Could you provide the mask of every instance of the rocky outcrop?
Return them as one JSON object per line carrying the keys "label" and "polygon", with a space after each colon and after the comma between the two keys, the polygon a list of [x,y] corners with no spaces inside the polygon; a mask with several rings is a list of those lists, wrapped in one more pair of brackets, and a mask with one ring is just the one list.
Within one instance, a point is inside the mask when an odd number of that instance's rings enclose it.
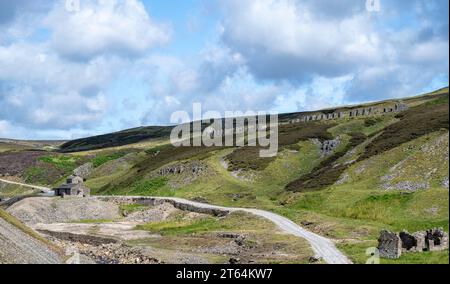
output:
{"label": "rocky outcrop", "polygon": [[188,163],[182,163],[173,165],[163,168],[158,171],[159,174],[164,176],[176,174],[181,174],[186,173],[191,174],[196,176],[201,174],[205,169],[206,166],[199,162],[192,162]]}
{"label": "rocky outcrop", "polygon": [[94,169],[94,167],[93,163],[89,163],[91,162],[84,164],[74,170],[73,173],[76,176],[83,177],[81,178],[87,179],[91,174]]}
{"label": "rocky outcrop", "polygon": [[378,247],[380,254],[380,256],[384,258],[395,259],[399,258],[404,253],[413,252],[440,251],[448,249],[448,234],[444,232],[440,227],[425,231],[421,231],[411,234],[404,230],[398,234],[384,230],[380,234]]}
{"label": "rocky outcrop", "polygon": [[424,182],[424,183],[415,182],[411,181],[405,181],[394,184],[392,184],[388,182],[382,185],[383,189],[387,190],[391,190],[410,191],[428,190],[430,186],[429,183]]}
{"label": "rocky outcrop", "polygon": [[328,155],[332,154],[332,153],[336,147],[338,147],[340,143],[339,137],[333,140],[328,140],[323,142],[320,147],[321,153],[324,155]]}

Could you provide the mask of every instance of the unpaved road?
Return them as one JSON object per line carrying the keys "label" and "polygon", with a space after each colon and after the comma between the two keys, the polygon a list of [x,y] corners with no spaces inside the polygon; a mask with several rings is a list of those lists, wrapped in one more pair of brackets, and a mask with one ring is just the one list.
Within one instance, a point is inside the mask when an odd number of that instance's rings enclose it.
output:
{"label": "unpaved road", "polygon": [[39,186],[25,184],[17,182],[15,182],[3,179],[0,178],[0,182],[3,182],[9,184],[21,186],[30,188],[39,190],[45,193],[49,193],[53,191],[50,188]]}
{"label": "unpaved road", "polygon": [[54,264],[63,263],[59,256],[44,244],[25,233],[11,224],[0,218],[0,263],[17,264]]}
{"label": "unpaved road", "polygon": [[130,198],[141,199],[149,199],[173,202],[183,205],[187,205],[186,210],[191,210],[194,208],[208,209],[231,212],[242,211],[267,219],[275,224],[284,232],[303,238],[307,240],[316,254],[316,256],[322,258],[327,264],[350,264],[352,263],[344,254],[339,251],[331,240],[306,230],[290,220],[279,215],[266,211],[257,209],[237,208],[233,208],[213,205],[196,202],[179,198],[144,197],[135,197],[125,196],[121,197],[117,196],[102,196],[101,199]]}
{"label": "unpaved road", "polygon": [[[229,211],[229,212],[242,211],[250,213],[264,218],[269,220],[278,226],[283,231],[290,234],[303,238],[307,240],[316,254],[316,256],[322,258],[327,264],[351,264],[352,262],[341,252],[337,249],[335,245],[330,239],[320,236],[305,229],[288,219],[279,215],[266,211],[257,209],[237,208],[232,208],[201,203],[179,198],[170,198],[148,197],[148,199],[163,200],[171,201],[198,208],[218,210]],[[0,179],[2,181],[7,183],[30,187],[38,189],[47,192],[51,189],[42,187],[13,182]],[[131,197],[125,196],[122,198],[143,198],[141,197]],[[109,196],[104,196],[100,198],[109,198]],[[118,198],[118,196],[114,196],[113,198]]]}

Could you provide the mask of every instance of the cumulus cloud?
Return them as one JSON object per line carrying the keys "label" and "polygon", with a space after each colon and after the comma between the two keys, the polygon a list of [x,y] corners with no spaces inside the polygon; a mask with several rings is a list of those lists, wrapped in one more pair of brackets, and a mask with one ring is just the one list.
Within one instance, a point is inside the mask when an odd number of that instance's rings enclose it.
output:
{"label": "cumulus cloud", "polygon": [[178,33],[189,28],[180,29],[180,20],[173,18],[162,21],[160,13],[157,20],[148,12],[152,5],[138,0],[81,0],[79,10],[66,9],[65,1],[0,1],[0,136],[36,138],[72,138],[134,127],[140,124],[168,124],[171,112],[182,109],[189,110],[194,102],[202,102],[204,110],[232,111],[259,110],[287,112],[315,109],[350,103],[416,94],[422,90],[448,82],[448,1],[439,0],[381,1],[381,12],[369,13],[365,8],[365,0],[218,0],[205,3],[214,21],[202,19],[209,26],[207,35],[200,34],[203,29],[199,24],[191,42],[177,40]]}
{"label": "cumulus cloud", "polygon": [[[214,45],[204,49],[195,60],[196,64],[192,65],[189,60],[182,60],[171,57],[151,57],[141,62],[141,68],[151,72],[147,78],[148,82],[151,87],[148,93],[148,102],[150,110],[145,113],[142,118],[142,124],[157,123],[167,123],[173,111],[183,110],[191,112],[193,103],[201,103],[205,111],[210,110],[222,112],[229,111],[247,110],[260,111],[270,111],[273,103],[277,97],[284,88],[271,83],[259,82],[249,71],[241,55],[232,51],[226,47],[219,45]],[[154,109],[164,109],[164,112],[155,112]]]}
{"label": "cumulus cloud", "polygon": [[301,81],[310,78],[315,74],[330,76],[339,76],[362,63],[373,63],[380,60],[378,55],[381,45],[381,41],[378,35],[371,30],[371,25],[367,16],[356,14],[340,18],[323,17],[313,13],[310,6],[302,1],[286,0],[258,1],[252,0],[236,1],[225,1],[226,18],[223,23],[224,27],[222,39],[226,45],[243,55],[251,69],[256,75],[264,79],[288,79]]}
{"label": "cumulus cloud", "polygon": [[[378,13],[369,13],[365,8],[365,1],[321,1],[299,0],[229,0],[221,2],[226,15],[223,21],[222,42],[232,50],[242,55],[252,73],[259,79],[282,81],[287,80],[296,85],[311,84],[316,77],[338,78],[344,76],[353,76],[352,82],[346,93],[345,100],[350,101],[384,98],[391,95],[401,96],[414,94],[428,84],[438,75],[448,72],[448,37],[441,32],[448,29],[448,14],[448,1],[382,1],[382,10]],[[413,24],[405,24],[408,18],[414,18]],[[439,14],[442,18],[434,18]]]}
{"label": "cumulus cloud", "polygon": [[0,119],[13,121],[17,124],[40,129],[50,128],[57,129],[66,129],[74,127],[85,127],[101,119],[107,108],[106,97],[104,91],[114,75],[113,70],[119,67],[119,61],[108,58],[98,58],[86,64],[66,61],[45,49],[45,47],[25,44],[15,44],[8,46],[0,46],[0,102],[1,108]]}
{"label": "cumulus cloud", "polygon": [[140,1],[134,0],[83,0],[78,10],[67,10],[64,4],[54,6],[45,20],[45,24],[52,32],[52,44],[58,53],[71,58],[84,59],[107,53],[124,54],[129,55],[140,54],[155,46],[167,43],[170,37],[170,28],[166,25],[153,21],[148,14],[144,6]]}

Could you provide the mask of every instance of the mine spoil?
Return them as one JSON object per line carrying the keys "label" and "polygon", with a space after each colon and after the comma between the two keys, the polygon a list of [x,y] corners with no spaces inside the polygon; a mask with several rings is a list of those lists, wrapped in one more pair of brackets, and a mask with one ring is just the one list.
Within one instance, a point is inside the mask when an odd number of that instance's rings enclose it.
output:
{"label": "mine spoil", "polygon": [[55,264],[63,262],[59,255],[50,249],[49,247],[25,233],[11,224],[0,218],[0,263],[17,264]]}

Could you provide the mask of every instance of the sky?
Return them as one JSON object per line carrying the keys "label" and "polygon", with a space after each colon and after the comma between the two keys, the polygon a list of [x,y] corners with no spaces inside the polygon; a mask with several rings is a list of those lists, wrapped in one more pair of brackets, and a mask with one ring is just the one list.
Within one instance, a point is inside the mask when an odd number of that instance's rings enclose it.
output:
{"label": "sky", "polygon": [[0,137],[19,139],[72,139],[149,125],[169,125],[171,114],[178,110],[192,112],[193,103],[202,103],[203,111],[241,111],[292,112],[416,95],[449,85],[449,2],[445,0],[367,0],[316,0],[35,0],[0,0]]}

